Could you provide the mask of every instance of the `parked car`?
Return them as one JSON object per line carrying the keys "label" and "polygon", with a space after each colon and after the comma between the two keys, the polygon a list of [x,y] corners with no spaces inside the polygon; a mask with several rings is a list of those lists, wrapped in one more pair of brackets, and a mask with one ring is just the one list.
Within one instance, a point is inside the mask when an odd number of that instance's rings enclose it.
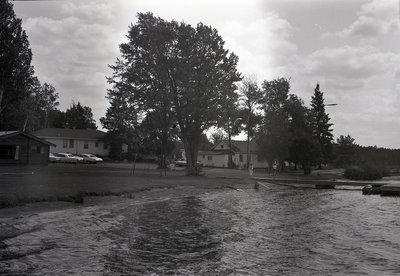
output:
{"label": "parked car", "polygon": [[70,163],[74,163],[75,164],[79,162],[80,162],[80,158],[83,162],[83,158],[75,156],[71,154],[67,153],[57,153],[56,156],[60,157],[60,162]]}
{"label": "parked car", "polygon": [[73,155],[73,157],[74,157],[79,161],[77,162],[83,163],[84,162],[84,158],[80,156],[76,155]]}
{"label": "parked car", "polygon": [[92,154],[83,154],[81,155],[83,158],[83,162],[86,163],[92,163],[94,164],[98,162],[102,162],[103,160],[103,159]]}
{"label": "parked car", "polygon": [[[176,166],[182,167],[187,166],[187,161],[185,160],[175,160],[174,163]],[[198,168],[200,166],[203,166],[201,162],[198,161],[197,164]]]}
{"label": "parked car", "polygon": [[175,165],[180,167],[187,166],[187,161],[185,160],[175,160],[174,163]]}
{"label": "parked car", "polygon": [[49,153],[49,162],[53,163],[60,162],[61,160],[61,158],[60,157],[53,154],[54,153]]}

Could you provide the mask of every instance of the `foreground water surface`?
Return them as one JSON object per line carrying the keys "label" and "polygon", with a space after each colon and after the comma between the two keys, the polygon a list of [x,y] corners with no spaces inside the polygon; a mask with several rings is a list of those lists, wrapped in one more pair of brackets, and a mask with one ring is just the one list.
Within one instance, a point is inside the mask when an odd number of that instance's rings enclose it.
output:
{"label": "foreground water surface", "polygon": [[21,211],[6,209],[0,210],[0,275],[194,275],[399,275],[400,240],[399,235],[400,219],[398,215],[400,198],[373,196],[362,196],[361,191],[298,189],[279,186],[268,186],[256,191],[252,189],[206,191],[188,187],[178,189],[158,190],[138,194],[133,198],[88,198],[84,205],[72,206],[55,211],[37,212],[26,207]]}

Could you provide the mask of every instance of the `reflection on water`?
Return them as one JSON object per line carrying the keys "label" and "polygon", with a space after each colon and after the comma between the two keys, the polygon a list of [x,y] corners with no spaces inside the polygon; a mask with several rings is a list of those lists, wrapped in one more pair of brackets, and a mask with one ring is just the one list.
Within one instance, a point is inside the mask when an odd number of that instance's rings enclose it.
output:
{"label": "reflection on water", "polygon": [[400,245],[398,234],[400,219],[397,214],[400,199],[375,196],[362,196],[360,191],[347,191],[300,189],[272,186],[258,190],[201,192],[190,188],[147,192],[137,199],[105,198],[101,201],[60,211],[23,214],[18,217],[3,216],[0,220],[0,275],[163,275],[167,274],[190,275],[332,275],[398,275],[400,271],[398,260]]}
{"label": "reflection on water", "polygon": [[131,271],[135,274],[152,273],[150,272],[164,274],[191,267],[191,271],[199,271],[202,267],[217,263],[221,256],[220,241],[214,239],[213,229],[204,223],[207,219],[202,212],[203,206],[200,199],[192,196],[174,200],[161,201],[139,206],[134,211],[130,208],[123,209],[122,214],[125,218],[123,223],[109,233],[113,241],[113,246],[106,258],[106,269],[110,271],[105,274],[113,275],[117,272]]}

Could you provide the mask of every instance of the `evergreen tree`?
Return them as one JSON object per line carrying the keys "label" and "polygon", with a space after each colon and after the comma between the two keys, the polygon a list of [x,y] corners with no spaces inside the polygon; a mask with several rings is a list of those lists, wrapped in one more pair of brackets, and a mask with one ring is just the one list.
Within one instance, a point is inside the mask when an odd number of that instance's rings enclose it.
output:
{"label": "evergreen tree", "polygon": [[70,108],[66,110],[65,115],[65,126],[66,128],[77,129],[97,129],[97,127],[93,118],[93,116],[92,111],[90,107],[81,105],[79,101],[78,103],[73,102],[70,106]]}
{"label": "evergreen tree", "polygon": [[319,150],[319,157],[317,162],[320,169],[322,164],[327,164],[331,160],[332,154],[332,142],[333,138],[331,126],[334,124],[329,123],[330,120],[329,115],[325,111],[325,107],[323,95],[319,88],[319,84],[317,84],[312,97],[311,106],[312,121],[313,131],[313,135],[314,139],[318,142]]}
{"label": "evergreen tree", "polygon": [[12,4],[6,0],[0,0],[0,130],[21,129],[27,125],[27,120],[29,113],[27,107],[30,103],[30,94],[35,86],[33,77],[34,73],[33,66],[31,65],[32,55],[27,36],[21,25],[21,19],[16,18]]}

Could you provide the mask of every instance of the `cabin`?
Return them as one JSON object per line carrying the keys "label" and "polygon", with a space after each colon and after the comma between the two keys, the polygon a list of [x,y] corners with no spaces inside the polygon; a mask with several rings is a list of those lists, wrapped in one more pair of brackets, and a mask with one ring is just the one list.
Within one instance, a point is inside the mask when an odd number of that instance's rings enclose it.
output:
{"label": "cabin", "polygon": [[49,160],[50,147],[56,146],[55,145],[36,136],[22,131],[0,131],[0,165],[8,164],[21,165],[47,165]]}

